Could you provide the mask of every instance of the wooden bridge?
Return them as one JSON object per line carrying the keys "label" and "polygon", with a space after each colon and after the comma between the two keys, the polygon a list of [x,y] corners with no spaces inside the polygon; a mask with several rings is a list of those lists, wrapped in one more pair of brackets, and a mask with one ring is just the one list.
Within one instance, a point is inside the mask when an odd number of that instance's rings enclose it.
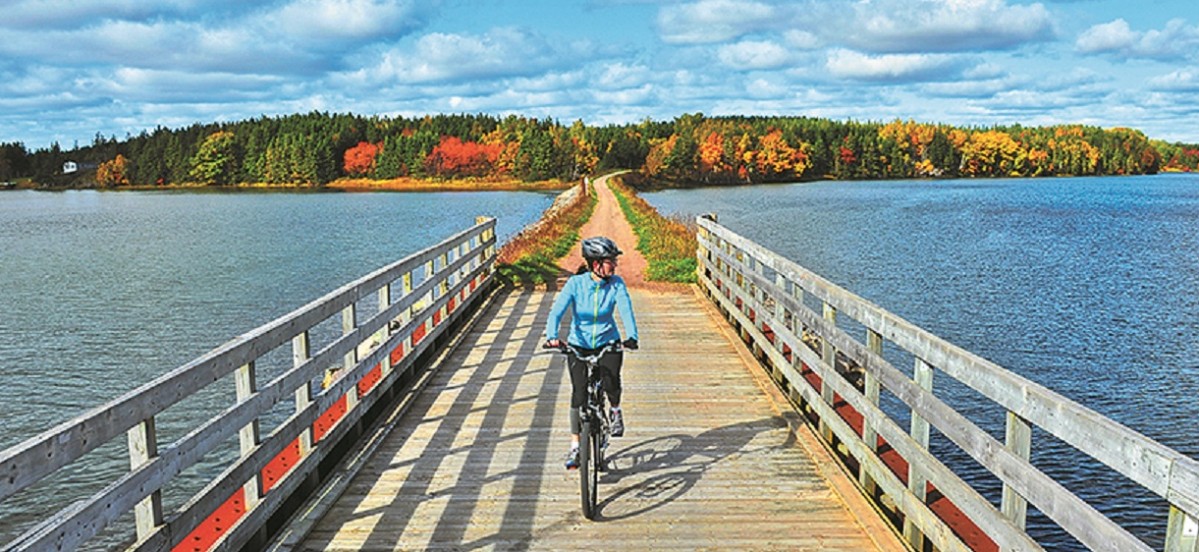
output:
{"label": "wooden bridge", "polygon": [[[538,349],[552,293],[494,286],[495,220],[487,219],[442,242],[382,268],[118,398],[0,454],[0,499],[8,501],[52,487],[55,478],[95,451],[127,449],[131,469],[112,477],[101,491],[36,518],[6,549],[26,550],[129,547],[144,550],[574,549],[607,548],[902,550],[1040,550],[1024,529],[1030,503],[1089,549],[1117,551],[1151,548],[1030,463],[1034,426],[1113,468],[1130,480],[1128,492],[1155,495],[1170,506],[1161,541],[1169,551],[1196,551],[1195,520],[1199,515],[1199,463],[920,329],[706,218],[699,219],[699,285],[676,292],[634,292],[644,349],[625,356],[627,435],[611,443],[612,469],[601,478],[599,520],[586,521],[579,511],[577,475],[565,471],[567,386],[561,359]],[[970,386],[1007,418],[1006,439],[999,441],[947,405],[933,390],[934,373]],[[933,427],[1004,484],[996,506],[928,450]],[[157,428],[183,404],[223,386],[229,398],[176,439],[160,443]],[[901,424],[878,406],[881,392],[893,394],[909,409]],[[913,362],[909,371],[888,362],[897,351]]]}

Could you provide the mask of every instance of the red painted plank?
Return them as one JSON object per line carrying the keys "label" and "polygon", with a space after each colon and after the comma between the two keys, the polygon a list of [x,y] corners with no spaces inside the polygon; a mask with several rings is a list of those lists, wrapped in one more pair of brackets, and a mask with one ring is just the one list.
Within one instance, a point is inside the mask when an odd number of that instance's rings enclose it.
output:
{"label": "red painted plank", "polygon": [[382,378],[382,370],[381,365],[376,364],[357,384],[359,397],[365,396],[369,391],[375,387]]}

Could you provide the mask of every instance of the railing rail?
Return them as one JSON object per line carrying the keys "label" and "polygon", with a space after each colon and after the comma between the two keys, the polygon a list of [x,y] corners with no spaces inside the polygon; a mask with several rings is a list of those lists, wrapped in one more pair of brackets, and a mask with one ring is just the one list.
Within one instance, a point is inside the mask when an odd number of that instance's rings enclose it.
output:
{"label": "railing rail", "polygon": [[[1148,546],[1029,462],[1032,447],[1031,426],[1037,426],[1144,487],[1170,503],[1165,542],[1167,551],[1199,551],[1193,531],[1199,512],[1199,463],[1065,397],[956,346],[835,285],[795,263],[723,227],[711,217],[698,218],[700,286],[741,329],[744,337],[772,368],[775,377],[793,397],[815,413],[825,440],[842,444],[859,466],[859,480],[868,493],[879,488],[904,516],[904,535],[918,550],[927,538],[939,550],[967,550],[967,545],[926,505],[926,483],[933,485],[1003,550],[1041,549],[1024,531],[1027,507],[1030,503],[1091,550],[1149,550]],[[934,373],[938,371],[972,388],[1006,411],[1006,441],[1000,442],[932,393]],[[931,425],[1004,483],[1001,508],[997,508],[927,450]],[[879,386],[894,394],[911,410],[910,428],[903,428],[879,407]],[[894,473],[876,454],[879,437],[908,462],[906,481]],[[901,348],[916,359],[911,378],[882,356],[885,343]],[[836,411],[834,397],[839,397],[863,417],[860,433]],[[863,370],[861,389],[838,372],[838,356]],[[838,327],[837,318],[850,317],[866,329],[864,344]],[[822,305],[820,314],[805,304],[805,293]],[[809,369],[816,378],[804,378]]]}
{"label": "railing rail", "polygon": [[[458,308],[477,299],[490,284],[496,255],[495,219],[481,217],[473,227],[362,277],[298,309],[237,338],[192,361],[109,402],[0,453],[0,501],[39,483],[96,448],[127,435],[132,469],[97,493],[61,510],[4,547],[11,550],[74,549],[129,512],[135,512],[137,550],[174,549],[211,521],[216,511],[236,502],[237,520],[226,519],[206,543],[218,549],[236,549],[248,542],[299,486],[316,475],[318,464],[398,379],[410,377],[416,361],[444,330],[469,309]],[[232,374],[237,400],[222,412],[202,422],[177,441],[160,446],[155,432],[155,416]],[[236,436],[241,456],[178,510],[164,516],[160,494],[169,481]],[[258,387],[256,364],[265,354],[291,343],[294,365],[264,385]],[[310,330],[336,316],[342,320],[342,335],[315,353],[309,350]],[[289,396],[295,399],[296,410],[266,436],[260,436],[258,421]],[[374,296],[378,298],[378,311],[359,323],[357,304]],[[287,475],[264,483],[264,469],[283,458]],[[338,376],[315,394],[312,388],[330,366],[341,366]],[[332,425],[317,436],[312,429],[320,420]]]}

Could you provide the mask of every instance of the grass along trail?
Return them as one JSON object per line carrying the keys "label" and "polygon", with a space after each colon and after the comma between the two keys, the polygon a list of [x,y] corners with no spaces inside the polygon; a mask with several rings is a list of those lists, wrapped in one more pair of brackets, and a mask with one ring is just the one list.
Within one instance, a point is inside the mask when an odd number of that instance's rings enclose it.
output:
{"label": "grass along trail", "polygon": [[[644,256],[636,249],[638,238],[632,227],[625,217],[608,183],[609,178],[614,175],[609,174],[595,179],[592,184],[595,188],[598,201],[594,212],[591,217],[579,230],[580,240],[595,236],[606,236],[615,241],[623,253],[620,257],[617,273],[624,279],[628,287],[661,292],[682,292],[688,290],[688,285],[657,282],[647,282],[645,276],[648,263]],[[584,262],[577,242],[559,262],[559,266],[573,275]]]}

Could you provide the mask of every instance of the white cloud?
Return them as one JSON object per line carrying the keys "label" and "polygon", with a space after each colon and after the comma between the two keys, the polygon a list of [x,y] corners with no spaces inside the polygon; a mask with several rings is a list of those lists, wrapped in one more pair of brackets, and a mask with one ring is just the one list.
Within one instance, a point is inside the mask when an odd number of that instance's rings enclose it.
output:
{"label": "white cloud", "polygon": [[829,52],[826,66],[833,75],[843,79],[876,82],[899,82],[942,81],[958,75],[957,60],[949,56],[940,54],[892,54],[873,56],[845,49],[836,49]]}
{"label": "white cloud", "polygon": [[1076,42],[1076,47],[1080,52],[1088,53],[1116,51],[1131,47],[1138,39],[1137,33],[1132,32],[1128,23],[1122,19],[1117,19],[1108,23],[1093,26],[1079,36]]}
{"label": "white cloud", "polygon": [[263,73],[296,75],[309,74],[331,63],[314,54],[298,49],[287,43],[266,39],[245,27],[205,26],[198,22],[165,21],[145,22],[109,20],[87,28],[49,31],[12,31],[5,34],[5,40],[0,40],[0,57],[9,56],[31,62],[87,70],[108,66],[205,72]]}
{"label": "white cloud", "polygon": [[784,39],[786,44],[793,48],[805,50],[815,49],[821,46],[821,41],[815,34],[805,31],[792,29],[784,33]]}
{"label": "white cloud", "polygon": [[604,65],[594,84],[598,88],[606,90],[614,90],[641,86],[653,78],[653,72],[643,64],[628,64],[621,62],[615,62]]}
{"label": "white cloud", "polygon": [[989,79],[987,80],[930,83],[923,87],[926,92],[935,96],[955,98],[988,98],[1014,87],[1010,81],[1002,79]]}
{"label": "white cloud", "polygon": [[538,36],[512,28],[497,28],[480,35],[433,33],[420,37],[413,49],[395,49],[384,54],[381,62],[376,67],[365,69],[359,73],[371,77],[418,83],[451,82],[472,79],[488,79],[530,76],[540,74],[551,68],[583,59],[581,54],[569,48],[565,49]]}
{"label": "white cloud", "polygon": [[381,37],[400,36],[421,25],[423,14],[413,0],[296,0],[265,16],[262,21],[268,28],[296,40],[307,41],[368,41]]}
{"label": "white cloud", "polygon": [[745,87],[745,93],[752,98],[758,99],[775,98],[779,98],[787,95],[790,89],[786,84],[777,82],[763,78],[758,78],[747,83]]}
{"label": "white cloud", "polygon": [[1152,89],[1159,91],[1186,92],[1199,92],[1199,71],[1189,68],[1177,70],[1161,76],[1151,79],[1149,83]]}
{"label": "white cloud", "polygon": [[34,27],[45,29],[62,28],[73,28],[110,19],[133,20],[141,21],[178,15],[191,11],[198,2],[191,0],[92,0],[85,2],[77,0],[8,0],[3,5],[4,16],[0,18],[0,27],[23,29]]}
{"label": "white cloud", "polygon": [[[1005,0],[881,0],[857,2],[853,7],[855,18],[836,17],[831,13],[824,19],[848,22],[845,26],[830,26],[827,31],[843,37],[846,43],[862,51],[896,53],[973,51],[1015,48],[1028,43],[1049,40],[1053,34],[1052,16],[1044,6],[1038,3],[1029,5],[1008,5]],[[827,9],[846,9],[841,4]]]}
{"label": "white cloud", "polygon": [[982,103],[993,111],[1006,112],[1034,112],[1050,110],[1063,109],[1077,104],[1079,102],[1073,97],[1064,93],[1048,93],[1041,91],[1023,89],[1003,91],[997,94],[992,98]]}
{"label": "white cloud", "polygon": [[778,24],[780,8],[761,2],[746,0],[701,0],[697,2],[666,6],[660,11],[657,21],[662,40],[674,44],[708,44],[728,41]]}
{"label": "white cloud", "polygon": [[1129,58],[1172,59],[1196,59],[1196,53],[1199,48],[1199,26],[1188,26],[1183,19],[1171,19],[1162,30],[1151,30],[1144,32],[1134,31],[1124,19],[1117,19],[1110,22],[1093,26],[1079,36],[1075,43],[1077,51],[1088,54],[1103,53]]}
{"label": "white cloud", "polygon": [[592,92],[593,100],[600,104],[606,104],[627,106],[634,105],[644,105],[649,103],[657,98],[655,85],[649,84],[645,84],[638,87],[613,91],[609,90],[596,90]]}
{"label": "white cloud", "polygon": [[787,50],[775,43],[764,41],[743,41],[733,44],[723,45],[718,49],[717,56],[724,65],[741,70],[755,70],[779,68],[788,64],[790,60]]}

